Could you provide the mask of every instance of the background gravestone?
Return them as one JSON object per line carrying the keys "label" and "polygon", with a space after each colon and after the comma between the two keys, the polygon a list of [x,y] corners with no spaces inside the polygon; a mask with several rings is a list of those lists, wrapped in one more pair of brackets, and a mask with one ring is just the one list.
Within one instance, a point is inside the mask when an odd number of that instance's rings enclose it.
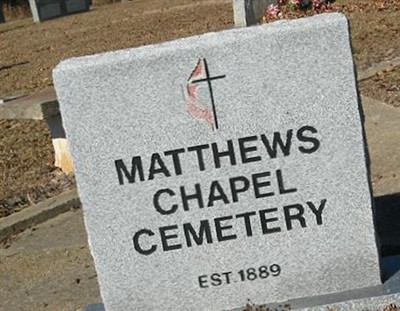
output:
{"label": "background gravestone", "polygon": [[[259,23],[262,17],[265,16],[269,5],[274,4],[274,5],[278,4],[279,0],[233,0],[234,21],[236,27],[242,27],[254,25]],[[302,0],[303,5],[309,5],[312,0]]]}
{"label": "background gravestone", "polygon": [[347,20],[342,14],[325,14],[309,18],[207,34],[166,43],[64,61],[54,71],[55,86],[74,161],[80,197],[84,207],[85,221],[106,310],[142,309],[147,310],[224,310],[245,305],[248,300],[260,304],[344,291],[381,284],[380,270],[372,216],[372,206],[367,165]]}
{"label": "background gravestone", "polygon": [[0,23],[5,23],[5,20],[3,10],[3,1],[1,0],[0,3]]}
{"label": "background gravestone", "polygon": [[34,21],[37,22],[48,20],[54,18],[76,13],[88,11],[90,7],[90,0],[29,0],[33,18]]}
{"label": "background gravestone", "polygon": [[269,5],[272,4],[277,4],[278,0],[233,0],[234,20],[236,27],[243,27],[257,24],[259,21],[265,14]]}

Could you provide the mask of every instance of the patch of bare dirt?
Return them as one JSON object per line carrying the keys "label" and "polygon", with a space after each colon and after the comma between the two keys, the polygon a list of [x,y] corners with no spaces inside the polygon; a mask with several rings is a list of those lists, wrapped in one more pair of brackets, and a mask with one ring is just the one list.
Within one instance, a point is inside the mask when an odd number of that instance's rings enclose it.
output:
{"label": "patch of bare dirt", "polygon": [[8,66],[10,68],[0,70],[0,98],[18,93],[33,93],[52,85],[51,71],[60,61],[67,58],[139,46],[227,28],[233,26],[233,14],[230,2],[222,1],[211,2],[207,1],[173,0],[143,0],[124,3],[119,3],[99,7],[87,13],[73,15],[36,24],[29,19],[12,22],[0,26],[0,67]]}
{"label": "patch of bare dirt", "polygon": [[41,121],[18,121],[0,120],[0,217],[7,216],[25,207],[43,200],[59,193],[66,189],[72,187],[75,183],[73,175],[67,175],[62,173],[53,166],[54,157],[50,134],[47,129],[45,122]]}
{"label": "patch of bare dirt", "polygon": [[359,87],[362,94],[369,97],[382,101],[397,108],[400,108],[400,67],[391,67],[386,70],[378,73],[372,78],[359,83]]}
{"label": "patch of bare dirt", "polygon": [[400,0],[355,0],[351,1],[342,0],[334,2],[334,6],[348,17],[350,21],[354,56],[359,69],[360,70],[368,68],[377,63],[395,58],[400,56]]}

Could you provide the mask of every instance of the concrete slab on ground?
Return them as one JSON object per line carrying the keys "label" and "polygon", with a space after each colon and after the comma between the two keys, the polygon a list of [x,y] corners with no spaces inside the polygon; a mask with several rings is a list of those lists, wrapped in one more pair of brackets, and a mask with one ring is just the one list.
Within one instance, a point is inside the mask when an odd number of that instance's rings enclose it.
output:
{"label": "concrete slab on ground", "polygon": [[75,188],[64,192],[54,197],[48,199],[28,208],[24,209],[19,212],[6,217],[0,218],[0,241],[4,240],[11,236],[23,231],[28,228],[39,223],[43,222],[71,209],[80,207],[80,202]]}
{"label": "concrete slab on ground", "polygon": [[400,192],[400,109],[395,108],[384,103],[367,97],[363,97],[362,101],[365,117],[365,126],[367,141],[371,162],[371,169],[373,184],[373,191],[375,196],[392,193],[396,193]]}
{"label": "concrete slab on ground", "polygon": [[0,310],[24,311],[29,310],[39,310],[75,311],[84,306],[101,301],[94,264],[88,249],[86,232],[84,228],[82,209],[65,213],[40,225],[27,230],[16,237],[7,248],[0,248],[0,295],[1,299]]}

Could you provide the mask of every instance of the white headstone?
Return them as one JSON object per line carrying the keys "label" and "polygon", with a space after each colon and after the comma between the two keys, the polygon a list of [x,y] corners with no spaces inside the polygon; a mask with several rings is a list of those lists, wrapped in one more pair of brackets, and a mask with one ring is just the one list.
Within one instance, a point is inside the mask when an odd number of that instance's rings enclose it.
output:
{"label": "white headstone", "polygon": [[86,225],[106,310],[224,310],[245,305],[249,299],[255,303],[278,302],[301,297],[325,294],[380,284],[380,271],[372,215],[372,206],[365,149],[347,21],[342,14],[326,14],[310,18],[207,34],[166,43],[63,61],[54,71],[54,80],[75,165],[80,196],[83,204]]}
{"label": "white headstone", "polygon": [[234,21],[236,27],[243,27],[257,24],[260,20],[266,13],[267,9],[270,4],[277,4],[279,0],[233,0]]}

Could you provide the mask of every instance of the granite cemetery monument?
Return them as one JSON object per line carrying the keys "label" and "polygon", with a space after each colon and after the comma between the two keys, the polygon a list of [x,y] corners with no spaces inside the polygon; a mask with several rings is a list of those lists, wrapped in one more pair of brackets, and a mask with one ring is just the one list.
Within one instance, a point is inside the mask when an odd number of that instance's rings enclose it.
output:
{"label": "granite cemetery monument", "polygon": [[315,17],[206,34],[156,45],[66,60],[54,70],[54,79],[65,126],[76,168],[77,181],[92,253],[96,266],[104,304],[107,310],[226,310],[246,305],[248,300],[262,304],[344,291],[381,284],[380,265],[373,223],[373,212],[358,96],[346,17],[339,14],[324,14]]}

